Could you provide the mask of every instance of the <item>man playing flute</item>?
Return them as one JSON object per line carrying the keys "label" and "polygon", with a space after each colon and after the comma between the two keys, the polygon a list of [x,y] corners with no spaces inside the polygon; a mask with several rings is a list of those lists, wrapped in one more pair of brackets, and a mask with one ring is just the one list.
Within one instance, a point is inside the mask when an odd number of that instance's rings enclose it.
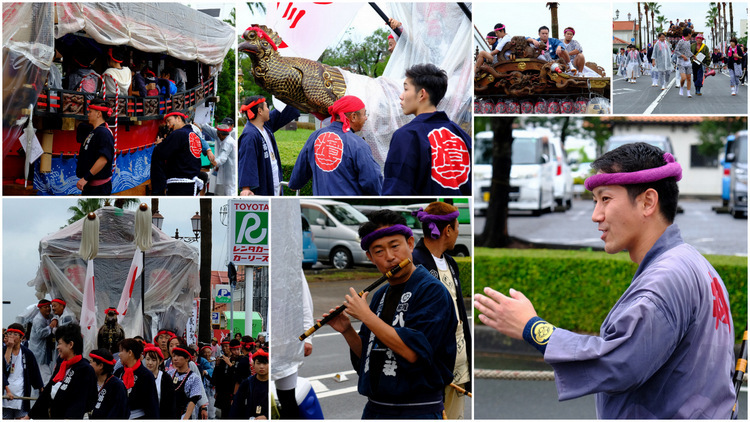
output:
{"label": "man playing flute", "polygon": [[[359,297],[353,287],[345,298],[346,310],[329,322],[330,327],[343,334],[349,346],[352,364],[359,376],[358,391],[369,398],[362,415],[363,419],[385,418],[390,419],[441,419],[443,410],[443,389],[452,382],[456,351],[456,318],[453,304],[447,290],[423,267],[410,264],[388,279],[388,284],[374,293],[368,307],[368,292]],[[405,259],[411,259],[414,246],[414,238],[403,216],[390,210],[381,210],[370,215],[370,220],[359,228],[362,248],[381,273],[385,273]],[[358,334],[351,325],[349,315],[363,322]]]}

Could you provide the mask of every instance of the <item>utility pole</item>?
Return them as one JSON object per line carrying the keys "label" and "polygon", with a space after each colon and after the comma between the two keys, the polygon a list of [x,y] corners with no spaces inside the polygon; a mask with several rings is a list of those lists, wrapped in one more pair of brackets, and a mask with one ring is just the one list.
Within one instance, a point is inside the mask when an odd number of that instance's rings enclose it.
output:
{"label": "utility pole", "polygon": [[199,341],[209,344],[212,336],[211,327],[211,262],[212,240],[212,204],[210,198],[200,198],[201,227],[200,252],[200,298],[199,321],[198,329]]}

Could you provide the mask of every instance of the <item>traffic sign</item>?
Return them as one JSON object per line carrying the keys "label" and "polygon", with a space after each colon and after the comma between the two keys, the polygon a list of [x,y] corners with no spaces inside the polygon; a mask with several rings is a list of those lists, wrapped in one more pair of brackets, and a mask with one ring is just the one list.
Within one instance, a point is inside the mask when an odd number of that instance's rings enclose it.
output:
{"label": "traffic sign", "polygon": [[217,285],[216,288],[215,303],[230,303],[231,299],[230,285]]}
{"label": "traffic sign", "polygon": [[214,324],[218,325],[220,322],[220,313],[218,312],[212,312],[211,315],[211,323]]}

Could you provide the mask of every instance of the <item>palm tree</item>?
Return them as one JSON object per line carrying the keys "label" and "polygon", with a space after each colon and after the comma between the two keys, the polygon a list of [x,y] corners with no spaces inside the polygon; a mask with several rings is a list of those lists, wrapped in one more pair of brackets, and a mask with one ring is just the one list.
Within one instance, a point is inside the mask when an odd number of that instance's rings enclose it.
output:
{"label": "palm tree", "polygon": [[[68,225],[77,221],[89,214],[90,212],[94,212],[99,209],[106,206],[112,206],[109,198],[85,198],[77,200],[77,206],[72,206],[67,209],[73,214],[67,221]],[[129,208],[139,204],[139,200],[135,198],[116,198],[114,204],[114,206],[118,208]]]}
{"label": "palm tree", "polygon": [[658,28],[655,28],[655,33],[657,34],[665,31],[664,27],[668,21],[666,17],[662,15],[658,15],[657,17],[656,15],[656,23],[659,25]]}
{"label": "palm tree", "polygon": [[722,14],[724,18],[724,24],[723,28],[724,32],[724,39],[725,41],[729,39],[727,36],[727,25],[726,2],[722,2],[722,8],[723,6]]}
{"label": "palm tree", "polygon": [[652,42],[655,42],[656,38],[655,19],[654,21],[655,16],[660,14],[660,8],[661,6],[656,2],[651,2],[649,3],[648,3],[651,14],[652,32],[651,36]]}
{"label": "palm tree", "polygon": [[555,2],[549,2],[545,5],[550,9],[551,17],[551,32],[552,30],[551,38],[559,38],[558,35],[559,30],[558,15],[557,11],[559,3]]}
{"label": "palm tree", "polygon": [[[642,46],[642,41],[643,39],[641,35],[641,26],[642,28],[641,21],[642,17],[641,6],[641,2],[637,2],[638,10],[638,32],[637,37],[636,44]],[[634,38],[635,36],[635,30],[634,32]]]}
{"label": "palm tree", "polygon": [[729,13],[730,19],[729,17],[730,33],[730,37],[734,37],[736,35],[733,28],[733,3],[730,2],[729,5]]}
{"label": "palm tree", "polygon": [[644,4],[644,12],[646,19],[646,38],[645,43],[642,42],[641,48],[645,47],[644,46],[643,44],[648,45],[649,41],[649,13],[649,3],[647,2],[645,3]]}
{"label": "palm tree", "polygon": [[706,27],[710,28],[711,32],[712,48],[716,48],[716,33],[715,28],[716,12],[714,8],[710,8],[706,16],[706,21],[705,23]]}

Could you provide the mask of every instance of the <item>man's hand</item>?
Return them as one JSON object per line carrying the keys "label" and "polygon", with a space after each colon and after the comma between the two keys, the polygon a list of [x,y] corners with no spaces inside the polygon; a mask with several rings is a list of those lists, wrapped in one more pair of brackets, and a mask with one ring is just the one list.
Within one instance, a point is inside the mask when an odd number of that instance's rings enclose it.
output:
{"label": "man's hand", "polygon": [[248,188],[243,188],[241,192],[240,191],[240,196],[254,196],[254,193]]}
{"label": "man's hand", "polygon": [[306,357],[312,354],[313,348],[312,344],[305,342],[304,345],[304,356]]}
{"label": "man's hand", "polygon": [[207,408],[205,407],[201,407],[199,413],[200,416],[199,416],[201,420],[206,420],[208,419],[208,415]]}
{"label": "man's hand", "polygon": [[58,319],[54,319],[50,322],[49,327],[52,328],[56,328],[58,324]]}
{"label": "man's hand", "polygon": [[511,288],[509,297],[486,286],[484,290],[485,295],[477,294],[474,297],[475,301],[474,306],[480,313],[479,318],[481,322],[510,337],[517,339],[523,339],[523,331],[526,324],[530,319],[537,315],[531,302],[521,293]]}
{"label": "man's hand", "polygon": [[82,178],[80,179],[79,179],[76,185],[76,186],[79,190],[83,190],[83,189],[88,182],[84,179]]}
{"label": "man's hand", "polygon": [[401,22],[400,22],[393,18],[390,18],[388,24],[391,29],[395,29],[401,26]]}
{"label": "man's hand", "polygon": [[[343,312],[328,322],[328,325],[336,331],[340,333],[343,333],[349,329],[352,329],[351,321],[350,321],[348,316]],[[323,314],[324,319],[331,313],[335,311],[339,307],[330,309],[328,313]],[[322,321],[319,318],[318,322]]]}
{"label": "man's hand", "polygon": [[350,287],[350,295],[345,296],[346,311],[345,312],[351,316],[363,322],[368,317],[375,314],[370,309],[366,299],[370,292],[365,292],[361,298],[353,287]]}

